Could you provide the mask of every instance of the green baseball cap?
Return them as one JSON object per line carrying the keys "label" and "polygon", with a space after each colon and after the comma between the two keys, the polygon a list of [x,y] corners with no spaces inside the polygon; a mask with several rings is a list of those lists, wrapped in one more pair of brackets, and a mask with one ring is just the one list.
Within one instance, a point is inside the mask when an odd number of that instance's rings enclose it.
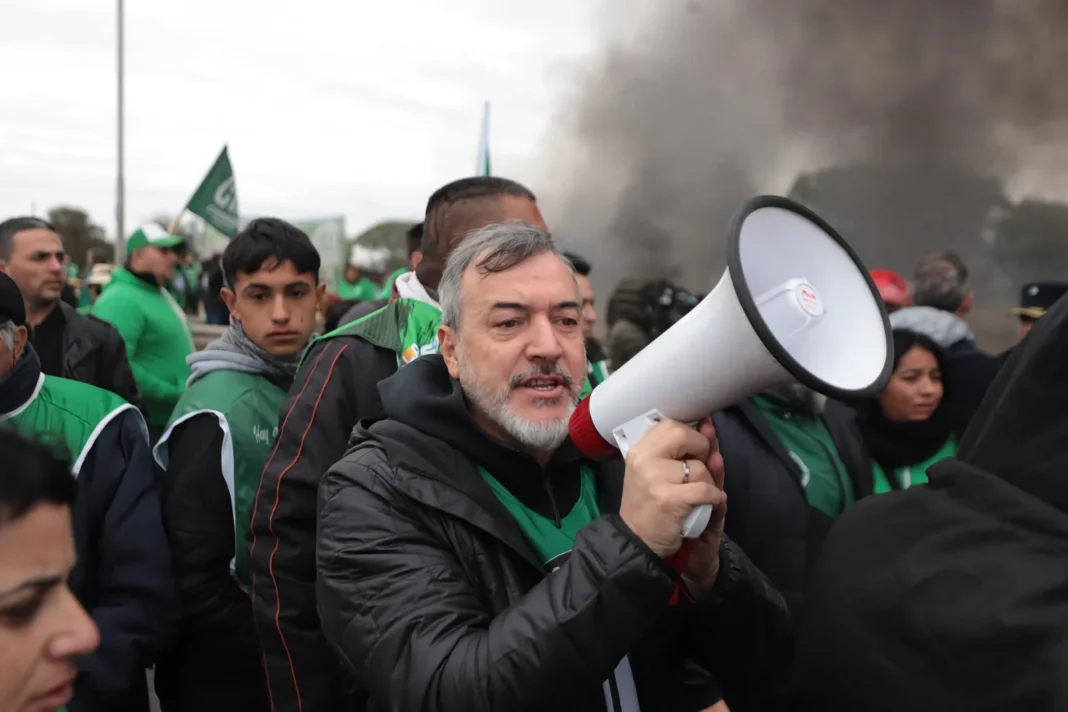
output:
{"label": "green baseball cap", "polygon": [[135,230],[128,238],[126,244],[126,250],[128,254],[138,249],[150,246],[162,249],[175,247],[185,243],[184,237],[169,234],[156,223],[146,223]]}

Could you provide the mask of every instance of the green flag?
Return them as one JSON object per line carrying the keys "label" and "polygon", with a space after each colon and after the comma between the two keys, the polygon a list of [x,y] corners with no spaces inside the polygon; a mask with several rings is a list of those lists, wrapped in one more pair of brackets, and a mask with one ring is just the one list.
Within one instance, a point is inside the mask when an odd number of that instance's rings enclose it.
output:
{"label": "green flag", "polygon": [[228,155],[228,150],[225,145],[215,162],[186,206],[186,210],[201,217],[214,229],[230,238],[238,233],[238,203],[234,178]]}
{"label": "green flag", "polygon": [[483,117],[477,156],[476,173],[477,176],[492,176],[489,143],[490,103],[487,101],[484,106]]}

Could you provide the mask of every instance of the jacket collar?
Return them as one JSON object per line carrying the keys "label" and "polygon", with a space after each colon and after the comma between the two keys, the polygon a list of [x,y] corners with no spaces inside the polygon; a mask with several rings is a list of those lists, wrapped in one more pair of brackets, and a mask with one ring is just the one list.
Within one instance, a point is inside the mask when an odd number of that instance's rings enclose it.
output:
{"label": "jacket collar", "polygon": [[38,357],[31,345],[27,343],[21,356],[13,369],[0,379],[0,422],[18,413],[28,405],[38,393],[43,381],[40,362]]}
{"label": "jacket collar", "polygon": [[381,445],[396,477],[395,484],[404,494],[426,506],[458,518],[496,538],[540,570],[541,563],[527,541],[518,525],[482,478],[475,463],[445,442],[424,434],[405,424],[391,420],[380,421],[369,431],[360,426],[354,436],[354,440],[372,439]]}

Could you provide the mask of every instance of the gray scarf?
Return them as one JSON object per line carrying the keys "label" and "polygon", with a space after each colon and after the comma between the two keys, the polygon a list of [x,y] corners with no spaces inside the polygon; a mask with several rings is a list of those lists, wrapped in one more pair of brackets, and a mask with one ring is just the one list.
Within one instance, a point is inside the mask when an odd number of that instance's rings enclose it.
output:
{"label": "gray scarf", "polygon": [[186,382],[187,387],[209,373],[221,370],[228,370],[261,375],[288,384],[294,379],[301,359],[301,352],[289,357],[275,357],[254,343],[244,332],[240,322],[234,321],[222,337],[212,342],[202,351],[191,354],[186,360],[193,371]]}

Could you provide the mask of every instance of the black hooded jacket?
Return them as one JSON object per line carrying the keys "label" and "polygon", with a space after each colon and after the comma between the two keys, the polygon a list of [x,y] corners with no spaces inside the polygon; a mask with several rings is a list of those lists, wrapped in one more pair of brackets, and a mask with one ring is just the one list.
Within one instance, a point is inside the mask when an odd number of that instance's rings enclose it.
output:
{"label": "black hooded jacket", "polygon": [[929,471],[930,484],[870,498],[846,512],[829,534],[807,596],[798,660],[808,708],[831,711],[1024,710],[1035,712],[1068,709],[1068,372],[1068,300],[1062,300],[1036,327],[1005,365],[967,431],[956,458],[941,462]]}
{"label": "black hooded jacket", "polygon": [[[677,575],[633,534],[616,514],[604,514],[579,531],[569,560],[548,576],[521,530],[477,471],[480,463],[527,506],[553,520],[570,510],[578,496],[578,455],[565,443],[544,471],[531,457],[491,439],[470,420],[463,395],[438,355],[417,360],[379,385],[388,419],[357,428],[349,453],[326,474],[319,491],[318,604],[325,634],[372,695],[368,710],[480,712],[486,710],[598,710],[606,707],[602,685],[625,655],[629,656],[643,712],[705,709],[720,699],[715,674],[733,710],[760,709],[750,701],[775,684],[789,644],[789,621],[784,602],[732,542],[723,545],[720,576],[713,592],[700,603],[670,606]],[[618,512],[623,479],[603,471],[596,477],[600,511]]]}

